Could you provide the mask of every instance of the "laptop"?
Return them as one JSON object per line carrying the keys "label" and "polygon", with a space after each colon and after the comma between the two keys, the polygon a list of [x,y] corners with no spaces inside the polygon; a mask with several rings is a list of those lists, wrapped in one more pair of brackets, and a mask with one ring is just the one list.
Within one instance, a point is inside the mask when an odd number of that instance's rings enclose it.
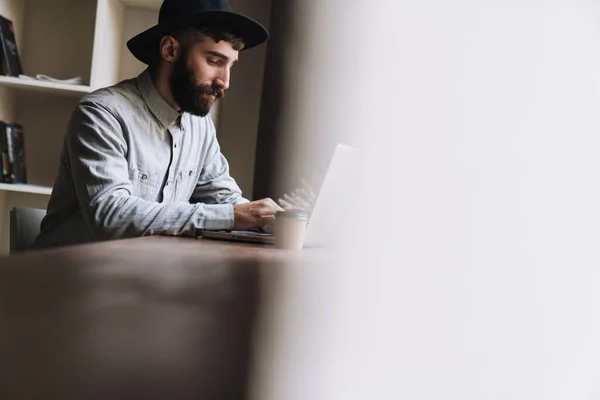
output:
{"label": "laptop", "polygon": [[235,230],[231,231],[203,231],[201,237],[206,239],[225,240],[242,242],[264,244],[274,244],[275,240],[274,234],[257,231],[238,231]]}
{"label": "laptop", "polygon": [[[327,173],[319,191],[305,234],[304,247],[322,247],[334,242],[340,228],[340,222],[348,219],[345,214],[345,208],[339,206],[350,198],[353,180],[356,176],[353,172],[357,167],[357,150],[350,146],[338,143],[328,168]],[[274,244],[275,240],[274,234],[257,231],[235,231],[203,231],[201,238],[265,244]]]}

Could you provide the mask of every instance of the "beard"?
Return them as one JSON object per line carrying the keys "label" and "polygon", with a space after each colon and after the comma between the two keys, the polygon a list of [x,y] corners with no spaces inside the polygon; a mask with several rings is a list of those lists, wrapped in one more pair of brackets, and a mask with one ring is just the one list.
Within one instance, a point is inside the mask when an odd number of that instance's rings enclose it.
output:
{"label": "beard", "polygon": [[[174,100],[181,107],[181,111],[202,117],[206,116],[209,112],[214,102],[224,96],[224,90],[220,85],[196,84],[195,73],[189,66],[187,51],[184,50],[180,57],[175,62],[173,72],[170,81],[171,89]],[[204,94],[216,96],[214,100],[203,97]]]}

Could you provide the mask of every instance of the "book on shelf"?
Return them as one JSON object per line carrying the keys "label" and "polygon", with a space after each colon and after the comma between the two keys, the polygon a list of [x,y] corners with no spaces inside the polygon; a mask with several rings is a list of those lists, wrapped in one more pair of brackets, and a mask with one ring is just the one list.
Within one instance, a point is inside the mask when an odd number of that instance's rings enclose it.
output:
{"label": "book on shelf", "polygon": [[5,183],[10,183],[12,178],[11,177],[12,174],[10,168],[10,164],[8,150],[8,143],[7,136],[8,124],[0,120],[0,152],[1,164],[2,168],[0,180]]}
{"label": "book on shelf", "polygon": [[4,75],[13,76],[17,77],[23,73],[14,32],[14,27],[11,21],[0,15],[0,73]]}
{"label": "book on shelf", "polygon": [[9,124],[9,128],[11,129],[11,136],[13,148],[14,158],[13,166],[14,183],[27,183],[26,171],[24,138],[23,131],[23,127],[19,124]]}
{"label": "book on shelf", "polygon": [[25,151],[23,129],[21,125],[12,123],[0,122],[0,133],[2,137],[0,141],[2,164],[2,181],[5,183],[27,183],[26,170],[26,166]]}

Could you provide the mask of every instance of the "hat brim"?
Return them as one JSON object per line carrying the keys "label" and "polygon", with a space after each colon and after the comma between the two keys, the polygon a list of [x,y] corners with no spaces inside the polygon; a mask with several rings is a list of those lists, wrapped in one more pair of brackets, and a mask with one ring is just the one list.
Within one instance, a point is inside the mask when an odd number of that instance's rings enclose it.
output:
{"label": "hat brim", "polygon": [[171,20],[166,23],[157,25],[139,34],[132,38],[127,42],[127,46],[130,51],[137,59],[146,64],[150,64],[156,58],[159,51],[160,40],[167,34],[178,28],[189,26],[206,26],[206,25],[223,27],[243,40],[245,44],[243,50],[246,50],[264,43],[269,37],[268,31],[259,23],[243,15],[232,12],[224,11],[203,11],[197,13],[181,16]]}

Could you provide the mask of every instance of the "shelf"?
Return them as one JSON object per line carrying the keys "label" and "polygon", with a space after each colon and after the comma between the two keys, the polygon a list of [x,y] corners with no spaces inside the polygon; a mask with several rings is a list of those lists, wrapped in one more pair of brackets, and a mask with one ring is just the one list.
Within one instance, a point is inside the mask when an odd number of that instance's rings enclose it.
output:
{"label": "shelf", "polygon": [[39,92],[48,93],[80,98],[92,91],[89,86],[64,84],[24,79],[6,76],[0,76],[0,86],[7,86],[15,89]]}
{"label": "shelf", "polygon": [[125,6],[133,8],[138,8],[152,10],[159,10],[163,0],[121,0],[121,1]]}
{"label": "shelf", "polygon": [[36,185],[24,184],[14,184],[0,183],[0,191],[9,191],[13,192],[26,193],[46,195],[50,195],[52,191],[51,187],[40,186]]}

